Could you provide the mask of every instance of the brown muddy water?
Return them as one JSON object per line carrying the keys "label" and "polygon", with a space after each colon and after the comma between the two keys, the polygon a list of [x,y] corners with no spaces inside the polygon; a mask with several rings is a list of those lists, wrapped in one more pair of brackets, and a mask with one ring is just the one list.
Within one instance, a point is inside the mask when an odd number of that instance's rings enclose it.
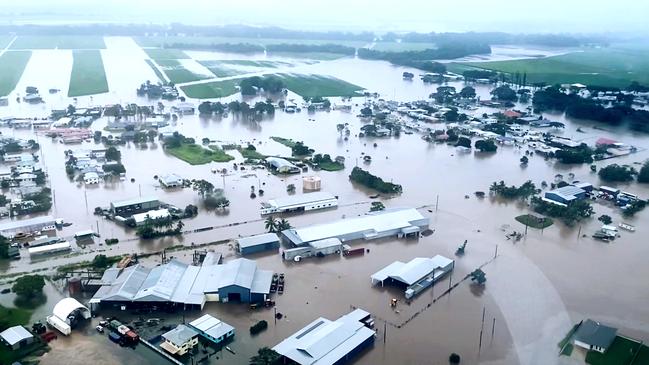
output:
{"label": "brown muddy water", "polygon": [[[502,146],[496,154],[458,154],[453,147],[425,143],[417,134],[377,139],[355,137],[363,123],[355,116],[365,98],[354,98],[354,112],[282,113],[255,123],[234,118],[204,119],[197,116],[185,116],[172,125],[185,136],[237,143],[253,142],[261,153],[290,155],[290,150],[268,138],[278,136],[300,140],[318,152],[346,157],[346,169],[339,172],[314,172],[322,178],[323,190],[340,196],[340,208],[288,217],[293,227],[319,223],[367,213],[372,192],[350,183],[347,177],[357,163],[377,176],[403,185],[403,195],[381,199],[387,207],[424,207],[419,210],[430,218],[434,234],[416,241],[390,240],[351,243],[371,250],[365,257],[313,259],[298,263],[283,263],[277,254],[255,256],[261,268],[287,273],[286,293],[275,296],[278,311],[287,316],[275,325],[271,310],[250,311],[243,305],[209,303],[204,310],[236,327],[236,340],[230,345],[237,354],[224,353],[220,363],[245,364],[260,346],[272,346],[320,315],[333,320],[358,305],[379,318],[376,345],[359,358],[357,364],[445,364],[451,351],[460,353],[465,364],[562,364],[556,344],[574,323],[588,317],[619,327],[621,333],[647,341],[649,337],[649,267],[643,263],[649,252],[648,213],[644,211],[628,221],[638,229],[633,233],[621,232],[621,237],[609,244],[578,236],[579,230],[588,236],[601,225],[594,217],[573,228],[558,223],[542,231],[531,230],[518,244],[506,239],[505,234],[525,229],[513,217],[530,211],[523,203],[474,198],[473,191],[486,191],[494,180],[517,185],[529,179],[536,183],[551,182],[558,173],[600,185],[597,175],[586,166],[562,165],[535,155],[525,169],[518,165],[524,149]],[[93,142],[67,146],[39,134],[42,158],[56,199],[51,214],[74,224],[57,234],[67,237],[82,229],[98,229],[103,238],[116,237],[123,241],[115,246],[89,246],[69,254],[31,263],[28,258],[0,265],[0,275],[49,269],[62,264],[90,259],[100,251],[110,255],[134,252],[153,252],[172,245],[213,242],[262,232],[264,228],[258,209],[262,200],[286,195],[287,184],[301,185],[301,175],[282,177],[260,170],[233,171],[231,163],[191,166],[165,153],[158,141],[144,148],[130,144],[121,148],[128,181],[103,184],[89,188],[68,179],[64,170],[64,151],[100,147]],[[95,206],[108,206],[111,201],[151,195],[180,207],[200,203],[198,195],[190,189],[162,191],[153,177],[173,172],[190,179],[205,178],[224,190],[232,205],[225,211],[200,211],[198,217],[184,221],[187,230],[216,225],[215,230],[150,241],[135,240],[133,232],[92,215]],[[489,281],[480,293],[465,282],[400,329],[388,325],[384,344],[383,320],[397,324],[429,305],[432,296],[448,286],[449,277],[408,304],[400,304],[395,312],[388,304],[390,298],[403,296],[396,289],[371,287],[369,275],[393,261],[440,254],[450,257],[462,241],[468,240],[467,254],[457,260],[453,282],[492,258],[497,246],[498,257],[484,268]],[[400,80],[402,71],[420,72],[379,62],[349,58],[293,67],[291,72],[306,72],[332,75],[380,93],[384,98],[404,101],[425,99],[437,86]],[[147,78],[154,79],[141,50],[127,40],[115,37],[104,52],[110,93],[77,99],[78,106],[116,102],[156,103],[135,97],[135,88]],[[119,348],[89,327],[55,343],[42,364],[79,363],[160,363],[145,351]],[[44,96],[48,104],[32,106],[12,103],[0,110],[0,115],[28,116],[47,115],[50,109],[74,102],[65,97],[69,71],[49,75],[38,70],[50,62],[68,71],[70,61],[62,51],[36,51],[17,90],[33,84],[43,90],[59,86],[63,93]],[[619,129],[595,130],[591,122],[566,120],[561,114],[546,117],[567,123],[562,135],[593,144],[598,137],[609,137],[644,149],[635,155],[595,163],[600,167],[612,163],[633,163],[647,160],[648,137]],[[595,202],[596,216],[609,213],[616,223],[623,221],[618,208]],[[247,328],[261,318],[270,322],[269,330],[251,338]],[[647,199],[649,187],[632,182],[619,187]],[[39,307],[34,319],[43,317],[53,306],[58,293],[48,291],[48,302]],[[2,134],[34,139],[32,131],[1,128]],[[352,133],[346,142],[335,129],[337,123],[349,123]],[[486,312],[482,351],[477,354],[483,307]],[[265,190],[264,198],[249,199],[250,186]],[[213,248],[234,258],[230,243]],[[213,168],[228,168],[226,178],[210,173]],[[92,130],[102,130],[107,121],[103,119],[93,123]],[[364,152],[374,158],[369,166],[360,162]],[[189,262],[190,250],[172,254]],[[488,97],[489,86],[476,87],[483,98]],[[214,53],[200,58],[230,58],[234,56]],[[169,323],[180,323],[179,316],[166,318]],[[196,318],[200,313],[186,313],[187,319]],[[494,112],[486,107],[473,113]],[[235,163],[243,160],[237,151]],[[494,338],[490,332],[495,318]]]}

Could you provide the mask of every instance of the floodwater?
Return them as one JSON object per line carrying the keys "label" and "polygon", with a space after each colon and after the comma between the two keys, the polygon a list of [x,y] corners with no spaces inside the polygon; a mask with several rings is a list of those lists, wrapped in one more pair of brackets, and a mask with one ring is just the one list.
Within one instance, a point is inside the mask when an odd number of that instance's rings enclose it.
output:
{"label": "floodwater", "polygon": [[[458,154],[453,147],[426,143],[417,134],[377,139],[355,137],[363,123],[355,117],[365,98],[355,98],[353,113],[339,111],[287,114],[280,112],[259,122],[244,121],[235,117],[206,119],[196,116],[182,116],[173,126],[185,136],[237,143],[252,142],[261,153],[289,155],[291,150],[269,139],[272,135],[301,140],[318,152],[347,158],[344,172],[308,172],[321,177],[323,189],[340,197],[340,208],[287,217],[293,226],[321,223],[361,214],[368,211],[371,192],[349,182],[347,176],[356,164],[389,181],[403,184],[403,195],[381,199],[387,207],[424,207],[420,211],[430,218],[434,234],[412,242],[394,239],[352,245],[371,249],[364,257],[313,259],[296,264],[282,262],[277,254],[257,256],[259,267],[287,273],[286,293],[275,297],[277,309],[287,317],[274,324],[271,311],[251,312],[243,305],[208,304],[204,310],[233,325],[238,333],[232,346],[238,355],[224,354],[227,363],[243,364],[260,346],[271,346],[319,316],[335,319],[357,305],[376,315],[379,333],[374,348],[361,356],[357,364],[405,364],[444,363],[451,352],[460,353],[466,364],[550,364],[568,361],[557,357],[557,343],[574,323],[589,317],[620,328],[621,333],[647,341],[649,335],[649,291],[643,278],[649,277],[649,268],[641,258],[648,256],[647,210],[626,221],[638,227],[636,233],[621,232],[622,237],[609,244],[578,236],[578,231],[589,236],[601,225],[594,217],[573,228],[558,223],[542,231],[530,230],[524,239],[514,244],[504,234],[525,229],[513,217],[530,211],[523,203],[474,198],[473,191],[486,191],[494,180],[518,185],[529,179],[538,184],[553,181],[556,174],[601,185],[588,166],[563,165],[534,155],[526,169],[518,165],[524,149],[502,146],[495,155]],[[69,180],[64,171],[64,150],[100,147],[92,142],[68,146],[39,134],[42,158],[56,199],[51,214],[75,224],[58,233],[64,237],[89,228],[98,229],[103,238],[120,237],[119,245],[78,248],[73,254],[31,263],[27,257],[0,268],[0,275],[42,269],[91,258],[100,251],[110,255],[133,252],[153,252],[172,245],[213,242],[262,232],[264,228],[258,209],[262,200],[286,195],[287,184],[301,185],[301,176],[273,176],[262,170],[233,171],[231,163],[191,166],[166,154],[158,141],[143,148],[131,144],[121,147],[122,160],[127,170],[127,180],[90,187]],[[149,241],[135,240],[132,231],[92,215],[95,206],[108,206],[111,201],[151,195],[182,208],[189,203],[200,205],[198,194],[190,189],[163,191],[153,176],[174,172],[191,179],[208,179],[218,188],[223,188],[232,205],[226,211],[201,211],[196,218],[184,220],[186,230],[215,226],[214,230]],[[488,279],[485,289],[479,293],[466,282],[400,328],[388,327],[383,343],[383,320],[398,324],[422,309],[448,285],[448,278],[421,294],[409,305],[401,303],[395,312],[388,305],[390,298],[403,295],[394,288],[372,288],[369,276],[392,261],[439,254],[450,257],[463,240],[468,239],[467,254],[457,260],[453,282],[492,258],[497,248],[499,256],[484,268]],[[402,71],[421,72],[383,62],[347,58],[308,65],[298,63],[291,71],[331,75],[380,93],[384,98],[405,101],[426,99],[436,86],[401,79]],[[135,97],[135,88],[153,74],[135,50],[120,62],[115,44],[132,47],[127,39],[110,40],[104,54],[116,54],[104,59],[111,89],[110,93],[77,99],[78,106],[119,102],[158,103]],[[41,87],[48,105],[11,104],[0,109],[0,115],[28,116],[47,115],[50,109],[75,102],[65,97],[68,79],[58,73],[50,78],[37,69],[46,62],[33,57],[20,84]],[[562,135],[593,144],[598,137],[609,137],[642,148],[638,154],[595,163],[600,167],[612,163],[639,163],[648,158],[648,136],[616,128],[595,129],[592,122],[566,120],[563,116],[550,114],[546,117],[567,123]],[[125,351],[91,332],[74,334],[67,342],[91,343],[119,364]],[[43,363],[74,363],[76,355],[65,346],[56,345]],[[609,213],[616,223],[623,221],[618,208],[595,202],[596,216]],[[246,328],[261,318],[272,324],[267,331],[251,339]],[[619,186],[646,199],[649,187],[634,183]],[[1,128],[2,134],[33,139],[33,131]],[[351,134],[347,142],[336,130],[337,123],[348,123]],[[477,353],[483,308],[486,312],[481,353]],[[265,190],[264,197],[249,198],[251,186]],[[64,66],[72,60],[62,56],[49,60]],[[233,257],[231,244],[214,248]],[[480,96],[488,98],[489,86],[476,86]],[[211,174],[213,168],[228,168],[227,176]],[[102,118],[91,127],[100,131],[108,120]],[[45,94],[50,86],[63,89],[61,94]],[[373,156],[369,166],[361,162],[364,153]],[[180,259],[189,260],[189,252],[174,252]],[[496,111],[485,107],[474,113]],[[244,160],[235,150],[236,163]],[[495,318],[493,341],[490,332]],[[462,83],[449,83],[460,88]],[[442,124],[429,127],[442,129]]]}

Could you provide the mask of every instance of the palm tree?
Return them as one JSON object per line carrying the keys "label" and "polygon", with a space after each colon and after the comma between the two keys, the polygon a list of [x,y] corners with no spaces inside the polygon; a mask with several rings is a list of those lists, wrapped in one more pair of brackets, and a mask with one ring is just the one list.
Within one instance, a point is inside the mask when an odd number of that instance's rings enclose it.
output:
{"label": "palm tree", "polygon": [[273,350],[267,347],[262,347],[264,348],[259,349],[257,355],[251,356],[249,364],[252,365],[274,365],[279,363],[280,355]]}
{"label": "palm tree", "polygon": [[277,226],[278,222],[277,221],[273,216],[269,216],[265,221],[265,228],[269,233],[273,233],[277,231]]}
{"label": "palm tree", "polygon": [[280,232],[292,228],[292,227],[288,221],[285,219],[283,218],[277,222],[276,228],[278,232]]}

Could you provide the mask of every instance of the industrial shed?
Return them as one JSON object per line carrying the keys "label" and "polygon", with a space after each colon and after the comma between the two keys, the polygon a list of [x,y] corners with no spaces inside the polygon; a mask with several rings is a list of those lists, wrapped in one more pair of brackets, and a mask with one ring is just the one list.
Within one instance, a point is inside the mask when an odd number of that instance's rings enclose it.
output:
{"label": "industrial shed", "polygon": [[573,202],[579,200],[586,198],[586,191],[576,186],[569,185],[561,188],[556,189],[546,192],[544,197],[549,200],[559,203],[564,204],[568,204]]}
{"label": "industrial shed", "polygon": [[408,300],[432,285],[446,274],[453,270],[455,261],[440,255],[437,255],[431,258],[415,258],[407,263],[396,261],[370,276],[373,285],[380,283],[382,287],[386,281],[398,284],[406,288],[405,292],[405,296]]}
{"label": "industrial shed", "polygon": [[188,265],[174,259],[166,264],[150,269],[138,264],[121,270],[114,268],[106,270],[101,281],[101,286],[90,301],[92,307],[143,308],[153,307],[173,309],[178,308],[202,308],[207,301],[219,301],[262,302],[269,296],[273,272],[258,269],[255,261],[239,258],[221,265],[207,260],[203,266]]}
{"label": "industrial shed", "polygon": [[268,233],[264,234],[256,235],[243,238],[236,239],[236,248],[238,252],[242,255],[246,255],[264,251],[275,250],[279,249],[279,240],[278,236],[274,233]]}
{"label": "industrial shed", "polygon": [[362,351],[374,344],[375,332],[370,327],[372,323],[369,313],[361,309],[357,309],[335,321],[320,317],[278,344],[272,349],[282,356],[284,363],[307,365],[327,365],[342,364],[351,360]]}
{"label": "industrial shed", "polygon": [[160,201],[155,197],[142,197],[138,198],[114,202],[110,203],[110,210],[113,215],[125,217],[130,217],[131,215],[157,209],[160,207]]}
{"label": "industrial shed", "polygon": [[53,309],[53,314],[46,318],[47,323],[58,330],[65,335],[69,335],[76,324],[81,319],[91,319],[91,311],[74,298],[64,298],[55,305]]}
{"label": "industrial shed", "polygon": [[34,342],[34,336],[23,326],[18,325],[8,328],[0,333],[0,340],[6,345],[13,350],[17,350],[21,348]]}
{"label": "industrial shed", "polygon": [[332,194],[325,192],[313,192],[309,193],[287,196],[270,200],[267,202],[263,203],[260,211],[261,215],[265,215],[278,213],[299,212],[336,207],[338,204],[338,198]]}
{"label": "industrial shed", "polygon": [[343,243],[359,239],[368,240],[393,236],[401,237],[412,236],[418,237],[419,232],[428,228],[429,224],[429,218],[425,217],[414,208],[394,209],[371,213],[358,217],[343,219],[335,222],[316,225],[295,229],[289,229],[281,232],[281,241],[294,246],[305,246],[310,242],[322,240],[329,238],[337,238]]}
{"label": "industrial shed", "polygon": [[19,233],[23,233],[27,234],[43,230],[45,228],[55,228],[55,220],[52,216],[44,216],[27,219],[10,221],[6,223],[0,224],[0,235],[7,237],[12,237]]}

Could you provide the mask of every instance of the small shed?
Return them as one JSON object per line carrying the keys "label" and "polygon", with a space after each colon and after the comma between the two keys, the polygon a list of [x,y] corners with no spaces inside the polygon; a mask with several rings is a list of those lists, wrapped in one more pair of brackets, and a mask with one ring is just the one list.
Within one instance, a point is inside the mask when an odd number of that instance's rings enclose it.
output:
{"label": "small shed", "polygon": [[586,319],[579,327],[575,333],[574,338],[574,345],[590,350],[593,350],[604,354],[617,336],[617,329],[603,325],[590,319]]}
{"label": "small shed", "polygon": [[256,235],[238,239],[234,242],[236,242],[237,251],[242,255],[246,255],[264,251],[275,250],[279,249],[279,240],[278,236],[274,233],[268,233],[264,234]]}
{"label": "small shed", "polygon": [[26,329],[23,326],[17,325],[0,332],[0,338],[4,344],[5,344],[13,350],[17,350],[34,342],[34,336]]}

